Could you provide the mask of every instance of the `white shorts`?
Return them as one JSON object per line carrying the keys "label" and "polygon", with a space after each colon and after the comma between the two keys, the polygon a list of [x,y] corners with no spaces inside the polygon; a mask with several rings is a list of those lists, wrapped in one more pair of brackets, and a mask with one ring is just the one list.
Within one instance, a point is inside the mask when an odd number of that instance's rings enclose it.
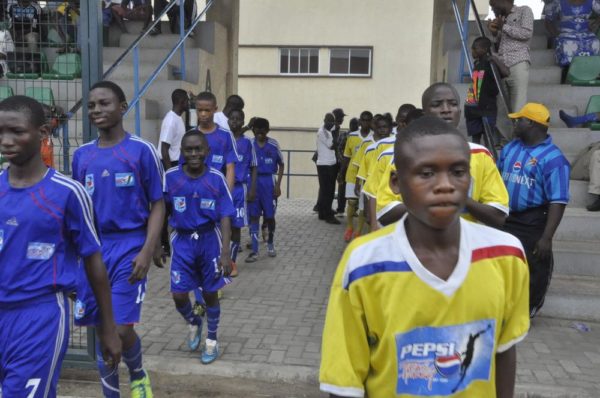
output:
{"label": "white shorts", "polygon": [[365,204],[368,199],[368,196],[361,192],[359,201],[359,205],[358,207],[359,211],[364,211],[365,207]]}
{"label": "white shorts", "polygon": [[355,184],[346,182],[346,184],[345,195],[346,199],[355,199],[357,198],[354,192],[355,186]]}

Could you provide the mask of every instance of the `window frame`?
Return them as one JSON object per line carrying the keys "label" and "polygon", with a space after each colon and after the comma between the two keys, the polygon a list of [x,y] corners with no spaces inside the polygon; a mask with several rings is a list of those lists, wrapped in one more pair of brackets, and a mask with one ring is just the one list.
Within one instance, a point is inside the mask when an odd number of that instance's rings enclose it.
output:
{"label": "window frame", "polygon": [[[306,46],[302,47],[288,46],[286,47],[278,47],[279,53],[279,75],[284,76],[316,76],[320,75],[320,47],[312,47]],[[291,66],[291,53],[292,49],[298,51],[298,64],[297,66],[298,72],[290,72]],[[308,72],[301,72],[302,58],[302,52],[304,51],[308,52],[307,58],[308,64]],[[285,51],[287,51],[287,72],[282,72],[282,59]],[[316,55],[316,72],[311,72],[311,59],[313,56],[313,50]]]}
{"label": "window frame", "polygon": [[[329,76],[344,77],[372,77],[373,67],[373,47],[365,47],[351,46],[345,47],[339,46],[341,47],[329,47]],[[352,50],[364,50],[368,51],[369,55],[368,64],[368,73],[362,74],[350,73],[351,68]],[[348,73],[331,73],[332,55],[332,51],[347,50],[348,54]]]}

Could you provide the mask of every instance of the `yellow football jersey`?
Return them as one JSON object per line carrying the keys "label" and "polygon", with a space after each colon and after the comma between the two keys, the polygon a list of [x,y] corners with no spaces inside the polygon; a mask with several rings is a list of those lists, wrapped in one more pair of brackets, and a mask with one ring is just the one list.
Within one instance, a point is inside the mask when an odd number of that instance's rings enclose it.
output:
{"label": "yellow football jersey", "polygon": [[354,164],[354,159],[363,141],[363,140],[372,138],[372,131],[366,137],[362,137],[360,131],[349,133],[346,143],[343,156],[350,159],[346,173],[345,177],[345,181],[348,183],[354,184],[356,180],[356,175],[358,171],[358,166]]}
{"label": "yellow football jersey", "polygon": [[363,160],[363,158],[368,147],[370,147],[374,142],[373,138],[369,137],[368,139],[363,140],[363,141],[359,147],[354,158],[351,162],[351,163],[357,167],[357,172]]}
{"label": "yellow football jersey", "polygon": [[372,172],[367,179],[363,188],[363,193],[369,197],[376,198],[382,176],[385,174],[387,167],[393,160],[394,151],[393,146],[387,149],[386,149],[381,152],[372,168]]}
{"label": "yellow football jersey", "polygon": [[525,338],[529,328],[529,272],[522,247],[518,239],[501,231],[461,219],[459,258],[455,268],[448,280],[442,280],[428,271],[421,263],[408,242],[404,225],[405,219],[355,240],[348,246],[336,271],[330,295],[323,334],[320,385],[321,391],[347,397],[456,397],[495,397],[495,355],[504,352]]}
{"label": "yellow football jersey", "polygon": [[[509,199],[508,192],[491,154],[485,147],[474,143],[469,143],[471,150],[471,162],[470,166],[471,182],[469,193],[469,197],[480,203],[488,205],[498,209],[507,214],[509,213],[508,203]],[[389,185],[391,173],[396,170],[392,158],[380,180],[380,184],[377,191],[377,217],[379,218],[386,213],[397,204],[402,202],[401,196],[393,193]],[[466,213],[462,216],[471,221],[476,221],[470,214]]]}
{"label": "yellow football jersey", "polygon": [[391,137],[387,137],[378,141],[374,143],[365,150],[365,153],[361,160],[358,172],[357,177],[364,181],[368,179],[373,169],[372,168],[376,162],[379,155],[382,151],[394,145],[395,140],[395,136]]}

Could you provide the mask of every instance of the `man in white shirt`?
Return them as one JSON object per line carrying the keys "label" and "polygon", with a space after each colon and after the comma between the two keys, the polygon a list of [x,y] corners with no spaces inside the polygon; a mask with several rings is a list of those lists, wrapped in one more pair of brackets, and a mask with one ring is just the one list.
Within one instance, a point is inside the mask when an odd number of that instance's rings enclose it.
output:
{"label": "man in white shirt", "polygon": [[335,125],[335,116],[331,113],[327,113],[324,118],[324,123],[317,133],[317,168],[319,183],[319,192],[318,207],[319,219],[331,224],[340,224],[340,221],[335,218],[335,213],[332,208],[332,205],[335,193],[336,182],[338,169],[335,149],[337,144],[332,131]]}
{"label": "man in white shirt", "polygon": [[243,99],[239,95],[233,94],[228,97],[223,111],[217,112],[213,115],[213,120],[220,128],[230,132],[230,129],[228,123],[228,116],[229,112],[235,109],[239,110],[243,110],[245,105]]}
{"label": "man in white shirt", "polygon": [[177,165],[180,155],[181,140],[185,132],[185,125],[181,116],[188,106],[188,96],[185,90],[177,89],[172,92],[172,110],[167,113],[162,122],[159,143],[159,155],[163,163],[165,170]]}

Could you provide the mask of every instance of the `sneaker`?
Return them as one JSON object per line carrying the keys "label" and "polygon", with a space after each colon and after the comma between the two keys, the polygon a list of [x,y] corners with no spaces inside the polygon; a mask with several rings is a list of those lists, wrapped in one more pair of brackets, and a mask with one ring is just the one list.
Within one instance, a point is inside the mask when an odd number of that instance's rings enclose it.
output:
{"label": "sneaker", "polygon": [[591,212],[593,212],[600,211],[600,196],[596,195],[594,195],[596,198],[593,203],[587,206],[586,207],[587,210]]}
{"label": "sneaker", "polygon": [[344,234],[344,238],[345,242],[350,242],[352,240],[353,230],[352,228],[347,228]]}
{"label": "sneaker", "polygon": [[332,216],[326,219],[325,220],[326,223],[331,224],[338,225],[342,223],[333,216]]}
{"label": "sneaker", "polygon": [[196,351],[200,345],[200,344],[202,329],[201,325],[188,325],[189,327],[189,332],[187,340],[188,347],[189,347],[191,351]]}
{"label": "sneaker", "polygon": [[150,380],[147,374],[144,378],[137,380],[132,381],[130,386],[131,388],[131,398],[152,398],[153,396],[151,387]]}
{"label": "sneaker", "polygon": [[276,257],[276,252],[273,243],[267,243],[267,252],[269,257]]}
{"label": "sneaker", "polygon": [[253,263],[257,261],[258,259],[258,254],[253,252],[245,259],[246,264],[247,263]]}
{"label": "sneaker", "polygon": [[202,317],[205,315],[206,309],[204,304],[196,301],[193,307],[193,311],[197,316]]}
{"label": "sneaker", "polygon": [[229,276],[233,278],[238,276],[238,271],[236,263],[232,261],[231,266],[232,264],[232,268]]}
{"label": "sneaker", "polygon": [[361,235],[360,231],[358,231],[354,233],[354,238],[357,238],[361,236]]}
{"label": "sneaker", "polygon": [[201,357],[201,362],[204,364],[209,364],[213,362],[218,358],[219,352],[219,348],[217,340],[206,339],[205,345]]}

